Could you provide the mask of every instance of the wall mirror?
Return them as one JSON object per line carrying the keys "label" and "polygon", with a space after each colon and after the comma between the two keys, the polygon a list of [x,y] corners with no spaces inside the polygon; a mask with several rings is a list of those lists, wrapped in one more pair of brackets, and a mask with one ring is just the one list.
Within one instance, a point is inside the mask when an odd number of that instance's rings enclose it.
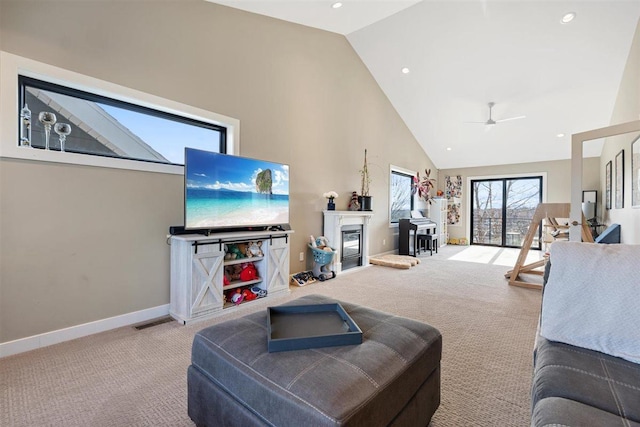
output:
{"label": "wall mirror", "polygon": [[[580,242],[581,240],[582,196],[583,148],[589,145],[590,141],[606,138],[610,138],[624,135],[630,141],[635,140],[640,132],[640,120],[634,121],[593,130],[572,135],[571,176],[571,199],[570,222],[570,240]],[[628,151],[631,147],[623,147]]]}

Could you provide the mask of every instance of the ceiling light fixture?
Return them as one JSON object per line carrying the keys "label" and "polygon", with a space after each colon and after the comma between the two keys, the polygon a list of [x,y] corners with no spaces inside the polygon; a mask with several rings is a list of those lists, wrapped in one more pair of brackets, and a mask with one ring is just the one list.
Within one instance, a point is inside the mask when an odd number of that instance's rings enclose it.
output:
{"label": "ceiling light fixture", "polygon": [[403,74],[407,74],[410,73],[410,69],[407,67],[403,67],[401,70]]}
{"label": "ceiling light fixture", "polygon": [[331,7],[335,9],[337,9],[343,6],[344,5],[340,2],[337,2],[333,3]]}
{"label": "ceiling light fixture", "polygon": [[563,133],[558,133],[556,136],[559,138],[562,138],[566,135]]}
{"label": "ceiling light fixture", "polygon": [[561,22],[563,24],[567,24],[574,20],[575,16],[576,18],[576,13],[574,12],[568,12],[562,17]]}
{"label": "ceiling light fixture", "polygon": [[452,151],[452,148],[451,147],[447,147],[446,150],[448,151]]}

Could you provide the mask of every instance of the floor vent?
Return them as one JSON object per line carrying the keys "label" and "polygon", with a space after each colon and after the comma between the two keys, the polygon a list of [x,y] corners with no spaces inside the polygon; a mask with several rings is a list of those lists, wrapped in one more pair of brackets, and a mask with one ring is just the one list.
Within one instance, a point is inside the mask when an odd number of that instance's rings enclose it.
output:
{"label": "floor vent", "polygon": [[167,316],[147,323],[134,326],[135,329],[140,330],[146,329],[155,326],[172,321],[173,319],[169,316]]}

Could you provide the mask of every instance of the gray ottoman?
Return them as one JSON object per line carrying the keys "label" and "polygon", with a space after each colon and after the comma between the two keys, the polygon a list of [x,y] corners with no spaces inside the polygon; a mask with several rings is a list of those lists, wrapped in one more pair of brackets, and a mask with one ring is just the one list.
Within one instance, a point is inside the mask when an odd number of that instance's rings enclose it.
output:
{"label": "gray ottoman", "polygon": [[197,426],[387,426],[427,426],[440,403],[440,363],[442,343],[439,331],[426,324],[318,295],[311,295],[292,301],[288,305],[339,303],[363,331],[363,343],[359,345],[329,347],[272,353],[267,352],[267,310],[206,328],[196,334],[192,349],[192,363],[188,370],[188,413]]}

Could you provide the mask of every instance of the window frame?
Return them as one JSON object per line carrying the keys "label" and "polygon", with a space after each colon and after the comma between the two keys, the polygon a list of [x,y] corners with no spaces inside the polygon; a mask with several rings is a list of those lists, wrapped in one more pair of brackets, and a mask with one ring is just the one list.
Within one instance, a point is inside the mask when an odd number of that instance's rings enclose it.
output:
{"label": "window frame", "polygon": [[[393,203],[392,184],[392,178],[393,174],[403,175],[411,178],[411,179],[415,176],[415,172],[413,171],[392,165],[390,165],[389,176],[389,206],[388,219],[389,227],[393,228],[399,226],[399,221],[392,222],[392,207]],[[411,204],[410,211],[415,210],[417,207],[415,195],[411,193]]]}
{"label": "window frame", "polygon": [[122,169],[155,172],[181,175],[185,172],[182,165],[159,163],[151,161],[68,152],[34,149],[19,146],[19,103],[20,95],[19,76],[25,77],[87,93],[97,96],[133,105],[142,109],[157,111],[186,119],[226,128],[226,153],[238,155],[239,151],[239,120],[202,109],[166,99],[140,91],[25,58],[2,51],[0,55],[0,136],[0,157]]}

